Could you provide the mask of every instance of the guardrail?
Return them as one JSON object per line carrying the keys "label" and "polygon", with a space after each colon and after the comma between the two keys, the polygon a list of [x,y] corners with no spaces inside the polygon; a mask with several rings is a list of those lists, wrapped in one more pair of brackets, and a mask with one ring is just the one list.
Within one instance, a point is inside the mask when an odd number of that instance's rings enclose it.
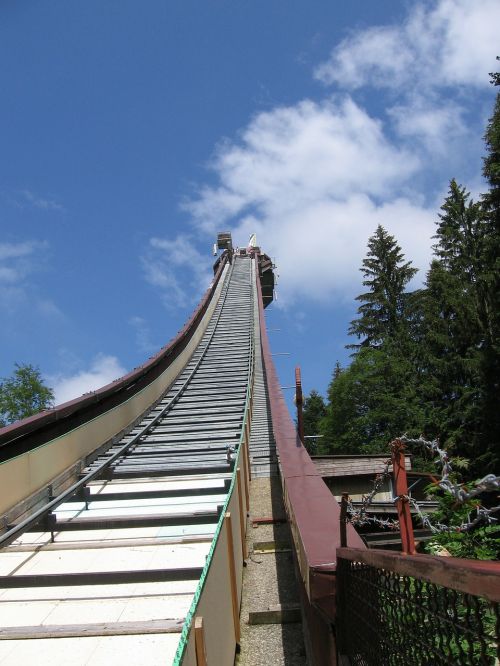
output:
{"label": "guardrail", "polygon": [[419,666],[423,664],[484,665],[498,664],[500,659],[499,637],[500,619],[498,604],[500,600],[500,563],[423,555],[405,555],[388,551],[371,551],[341,547],[337,552],[338,565],[337,570],[338,600],[337,613],[339,654],[348,657],[352,666]]}

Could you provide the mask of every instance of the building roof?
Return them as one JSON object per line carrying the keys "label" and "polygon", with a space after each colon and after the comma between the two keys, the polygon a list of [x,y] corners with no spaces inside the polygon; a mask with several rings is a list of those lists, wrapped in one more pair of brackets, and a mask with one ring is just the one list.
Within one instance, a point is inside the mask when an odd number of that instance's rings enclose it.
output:
{"label": "building roof", "polygon": [[[363,475],[371,475],[381,473],[384,471],[386,461],[390,458],[390,454],[373,455],[343,455],[321,456],[312,456],[312,459],[318,471],[324,478]],[[405,458],[405,467],[407,471],[411,471],[411,456],[407,455]],[[388,469],[392,472],[392,464]]]}

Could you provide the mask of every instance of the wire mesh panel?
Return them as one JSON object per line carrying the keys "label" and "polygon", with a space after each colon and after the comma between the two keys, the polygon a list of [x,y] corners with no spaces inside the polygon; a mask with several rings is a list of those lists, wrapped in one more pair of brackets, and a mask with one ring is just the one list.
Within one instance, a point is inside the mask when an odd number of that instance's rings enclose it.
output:
{"label": "wire mesh panel", "polygon": [[351,664],[358,666],[431,666],[444,664],[457,665],[490,665],[499,663],[500,653],[498,642],[500,623],[498,604],[481,597],[462,592],[409,575],[364,563],[340,558],[337,566],[338,596],[338,632],[339,652],[349,657]]}

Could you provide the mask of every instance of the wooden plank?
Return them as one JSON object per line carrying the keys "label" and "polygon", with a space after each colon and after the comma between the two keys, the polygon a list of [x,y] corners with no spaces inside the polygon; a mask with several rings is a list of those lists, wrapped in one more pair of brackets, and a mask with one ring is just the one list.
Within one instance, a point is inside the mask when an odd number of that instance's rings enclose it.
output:
{"label": "wooden plank", "polygon": [[233,543],[233,535],[231,517],[230,512],[226,512],[224,520],[227,532],[227,543],[229,566],[229,571],[232,605],[235,640],[237,647],[240,642],[240,629],[239,612],[235,562]]}
{"label": "wooden plank", "polygon": [[482,597],[494,602],[500,602],[500,562],[468,560],[427,555],[405,555],[385,550],[366,550],[355,548],[337,548],[337,558],[358,562],[362,562],[371,566],[395,572],[399,574],[425,580],[435,584]]}
{"label": "wooden plank", "polygon": [[289,541],[285,542],[265,541],[260,542],[254,542],[253,547],[254,553],[263,554],[267,554],[285,552],[291,552],[291,544]]}
{"label": "wooden plank", "polygon": [[259,517],[257,518],[252,518],[252,526],[257,527],[260,525],[279,524],[286,523],[287,521],[286,517]]}
{"label": "wooden plank", "polygon": [[203,570],[202,566],[189,568],[134,570],[125,570],[98,572],[64,573],[60,574],[35,574],[0,576],[0,588],[10,589],[17,588],[61,586],[105,585],[135,583],[198,580]]}
{"label": "wooden plank", "polygon": [[195,636],[195,640],[196,660],[197,666],[207,666],[207,662],[205,642],[203,622],[203,617],[196,617],[194,625]]}
{"label": "wooden plank", "polygon": [[253,625],[298,623],[302,621],[301,614],[300,604],[296,604],[280,604],[269,606],[267,610],[253,611],[249,611],[248,624]]}
{"label": "wooden plank", "polygon": [[50,639],[55,638],[86,637],[125,635],[159,634],[170,633],[181,633],[185,618],[169,619],[151,620],[143,622],[117,622],[61,625],[40,625],[28,626],[8,627],[0,629],[0,640]]}
{"label": "wooden plank", "polygon": [[241,486],[242,480],[241,472],[240,468],[237,468],[237,478],[238,502],[240,518],[240,534],[241,540],[242,556],[243,560],[247,560],[247,553],[245,533],[246,517],[246,512],[244,512],[242,494],[242,490]]}

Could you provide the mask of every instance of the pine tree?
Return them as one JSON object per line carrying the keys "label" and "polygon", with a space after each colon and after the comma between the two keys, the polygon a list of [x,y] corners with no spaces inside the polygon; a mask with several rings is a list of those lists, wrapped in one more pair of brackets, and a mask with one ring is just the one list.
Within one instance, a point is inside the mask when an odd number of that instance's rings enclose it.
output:
{"label": "pine tree", "polygon": [[[320,430],[320,423],[326,414],[326,405],[323,397],[317,391],[313,389],[309,395],[305,397],[303,404],[303,413],[304,435],[309,438],[313,437],[319,434]],[[310,453],[317,453],[319,443],[314,439],[305,439],[305,445]]]}
{"label": "pine tree", "polygon": [[464,290],[465,280],[452,272],[436,259],[432,263],[426,279],[426,288],[420,292],[420,304],[422,315],[422,339],[419,346],[423,368],[419,375],[417,386],[419,401],[424,411],[424,428],[426,436],[439,438],[444,446],[462,455],[471,456],[471,447],[476,446],[480,432],[480,352],[477,344],[479,332],[473,299]]}
{"label": "pine tree", "polygon": [[481,204],[474,203],[464,188],[452,180],[447,197],[442,205],[436,232],[435,257],[427,276],[426,289],[421,292],[420,299],[423,333],[421,342],[424,369],[418,390],[426,415],[426,435],[439,437],[444,445],[458,454],[470,458],[472,462],[471,472],[480,474],[491,464],[494,456],[490,440],[495,440],[493,433],[496,416],[488,398],[491,393],[491,368],[493,323],[488,282],[491,261],[487,249],[490,223]]}
{"label": "pine tree", "polygon": [[[486,307],[485,327],[486,331],[485,342],[482,355],[482,372],[484,397],[482,402],[485,440],[481,457],[485,467],[489,470],[497,469],[500,465],[500,410],[499,405],[500,383],[500,94],[498,92],[492,116],[487,127],[485,138],[487,154],[484,160],[483,174],[489,184],[489,191],[483,195],[482,201],[486,222],[483,257],[484,267],[481,277],[481,287]],[[500,86],[500,73],[491,73],[492,85]]]}
{"label": "pine tree", "polygon": [[384,452],[390,440],[404,432],[418,432],[423,415],[416,402],[412,341],[410,336],[411,316],[410,298],[405,288],[416,272],[409,262],[405,262],[403,254],[395,239],[380,226],[368,242],[368,253],[361,268],[364,278],[363,285],[370,289],[356,298],[362,303],[358,309],[359,317],[351,322],[349,333],[361,339],[361,344],[349,345],[357,350],[350,366],[343,372],[334,374],[328,393],[329,402],[327,415],[322,423],[322,432],[331,449],[340,452]]}
{"label": "pine tree", "polygon": [[348,333],[363,340],[360,344],[348,345],[352,348],[368,347],[377,348],[387,339],[396,337],[404,327],[406,299],[405,288],[417,271],[409,262],[403,262],[404,254],[393,236],[389,235],[385,229],[379,225],[375,233],[368,241],[368,252],[361,269],[364,277],[363,284],[369,291],[356,297],[356,300],[362,303],[358,309],[359,317],[352,321]]}

